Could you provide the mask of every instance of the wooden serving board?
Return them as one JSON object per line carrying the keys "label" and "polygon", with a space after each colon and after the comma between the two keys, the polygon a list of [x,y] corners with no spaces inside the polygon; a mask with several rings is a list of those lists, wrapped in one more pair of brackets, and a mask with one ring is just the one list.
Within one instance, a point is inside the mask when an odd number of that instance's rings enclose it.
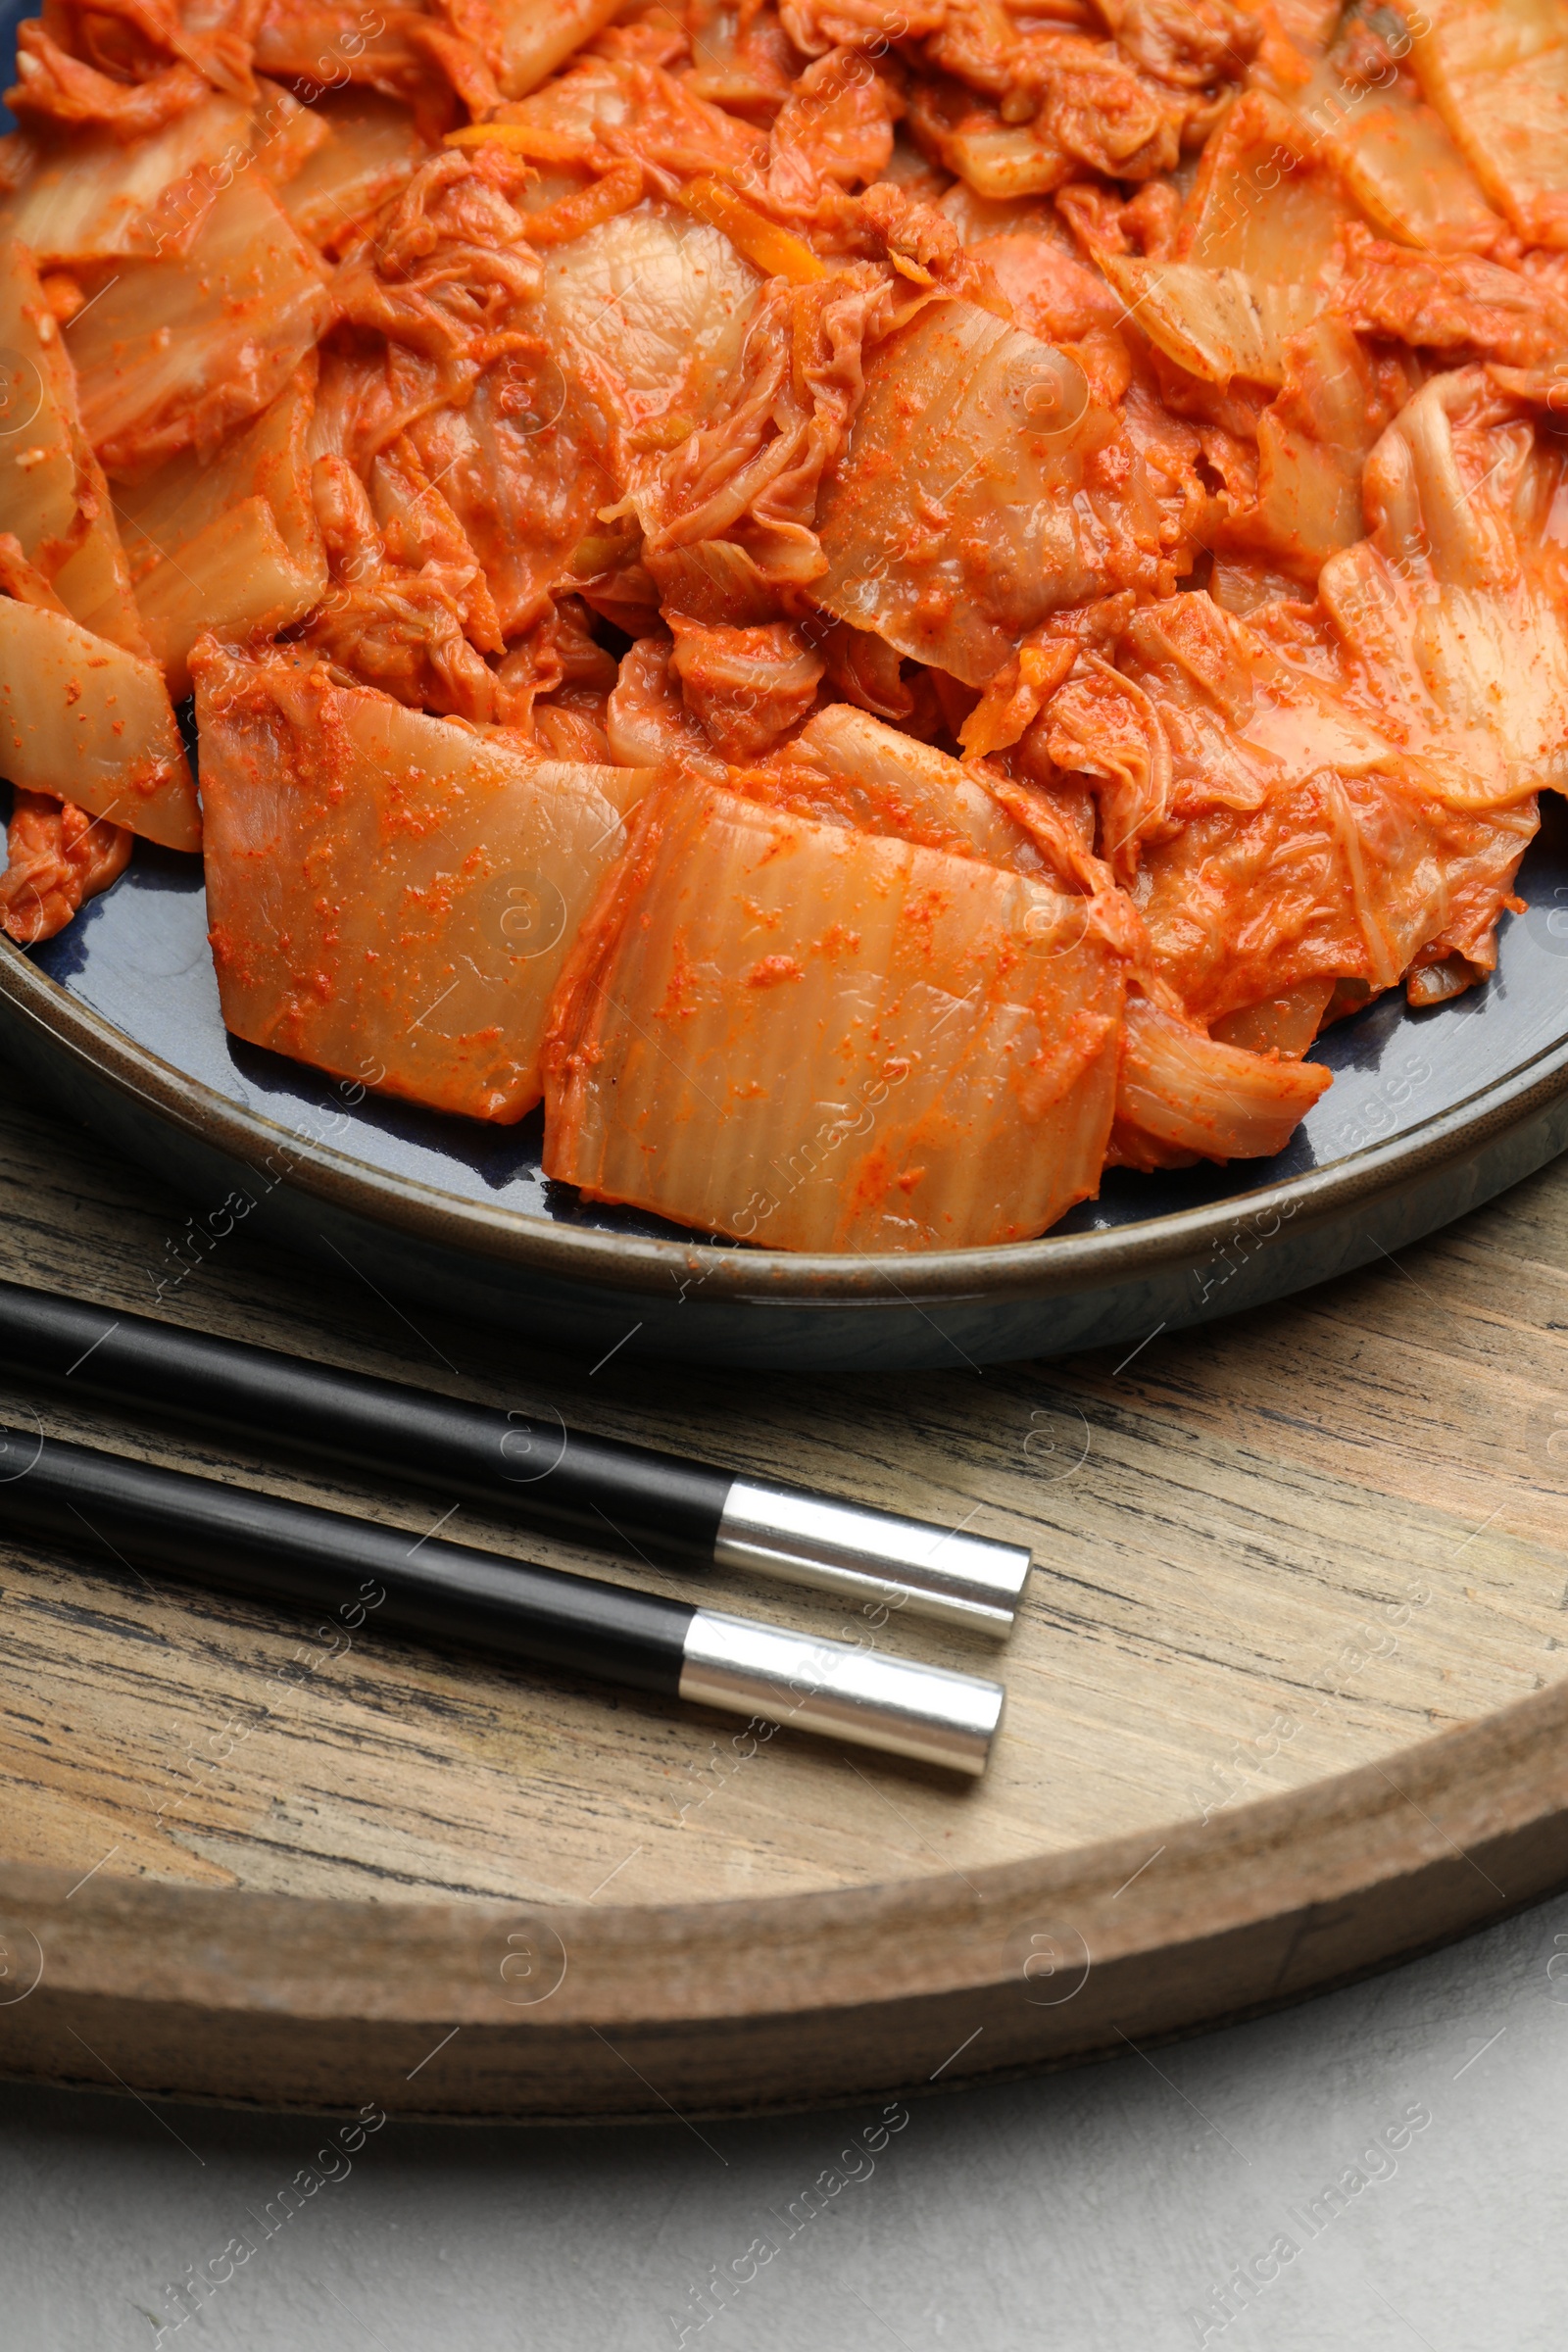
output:
{"label": "wooden serving board", "polygon": [[[528,1410],[553,1402],[583,1424],[1034,1544],[1038,1563],[1025,1622],[1006,1651],[897,1618],[875,1638],[917,1656],[1004,1673],[1010,1709],[989,1778],[971,1790],[787,1732],[758,1745],[727,1719],[430,1654],[364,1628],[314,1625],[140,1576],[104,1551],[90,1564],[5,1543],[0,1558],[0,2070],[24,2077],[274,2105],[532,2117],[709,2114],[942,2085],[1123,2047],[1286,2000],[1463,1932],[1568,1880],[1568,1162],[1403,1256],[1250,1318],[1063,1364],[845,1378],[673,1371],[618,1356],[591,1370],[425,1314],[228,1235],[176,1283],[187,1206],[55,1120],[11,1078],[0,1116],[0,1273],[147,1312],[161,1276],[169,1318]],[[0,1408],[56,1433],[433,1531],[446,1506],[13,1390]],[[443,1533],[830,1633],[867,1630],[853,1608],[792,1590],[684,1579],[545,1544],[465,1508]]]}

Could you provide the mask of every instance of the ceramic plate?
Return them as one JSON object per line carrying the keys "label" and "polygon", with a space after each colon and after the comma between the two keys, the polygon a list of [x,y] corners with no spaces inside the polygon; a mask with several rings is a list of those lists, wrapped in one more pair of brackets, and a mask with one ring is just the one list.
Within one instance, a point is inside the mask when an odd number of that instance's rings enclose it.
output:
{"label": "ceramic plate", "polygon": [[[909,1257],[814,1258],[703,1242],[652,1216],[591,1204],[541,1175],[542,1114],[501,1130],[368,1098],[352,1101],[328,1078],[228,1038],[220,1017],[199,861],[140,844],[129,871],[53,943],[0,956],[0,1041],[61,1102],[185,1190],[192,1214],[148,1271],[150,1303],[169,1296],[238,1223],[347,1260],[377,1286],[536,1331],[560,1344],[765,1365],[942,1366],[1116,1344],[1287,1294],[1429,1231],[1527,1173],[1568,1143],[1568,832],[1555,817],[1527,858],[1521,886],[1531,911],[1503,921],[1499,968],[1490,984],[1453,1004],[1412,1016],[1397,993],[1335,1027],[1315,1051],[1336,1080],[1277,1159],[1153,1176],[1117,1172],[1044,1240],[1003,1248]],[[19,9],[0,0],[6,51]]]}

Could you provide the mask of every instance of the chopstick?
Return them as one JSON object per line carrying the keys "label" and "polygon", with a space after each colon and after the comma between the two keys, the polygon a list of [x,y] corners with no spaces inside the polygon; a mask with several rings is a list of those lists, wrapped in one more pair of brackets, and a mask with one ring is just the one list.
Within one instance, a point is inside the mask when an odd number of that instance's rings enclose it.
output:
{"label": "chopstick", "polygon": [[758,1573],[925,1614],[1002,1639],[1010,1633],[1032,1561],[1028,1550],[786,1486],[739,1478],[710,1464],[567,1429],[559,1412],[529,1415],[482,1406],[0,1281],[0,1364],[127,1408],[167,1414],[254,1439],[258,1437],[483,1504],[532,1529],[694,1568]]}
{"label": "chopstick", "polygon": [[93,1564],[171,1569],[202,1586],[321,1612],[335,1608],[343,1623],[374,1622],[439,1645],[454,1644],[746,1716],[769,1720],[971,1776],[984,1772],[1005,1698],[1001,1685],[452,1544],[83,1446],[0,1428],[0,1527],[48,1538]]}

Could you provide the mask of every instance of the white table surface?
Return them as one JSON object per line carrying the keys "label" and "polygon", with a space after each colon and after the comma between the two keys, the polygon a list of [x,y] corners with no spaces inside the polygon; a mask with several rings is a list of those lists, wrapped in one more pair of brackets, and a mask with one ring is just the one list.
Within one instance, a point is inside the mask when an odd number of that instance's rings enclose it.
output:
{"label": "white table surface", "polygon": [[[1100,2067],[916,2101],[878,2157],[840,2158],[878,2105],[758,2123],[554,2132],[387,2124],[355,2155],[313,2167],[335,2174],[265,2236],[256,2223],[326,2139],[321,2124],[0,2084],[0,2347],[21,2352],[146,2352],[160,2340],[184,2352],[670,2352],[683,2341],[706,2352],[1161,2352],[1205,2344],[1279,2352],[1561,2352],[1568,2330],[1568,1896],[1400,1970],[1262,2021]],[[261,2242],[181,2328],[169,2290],[237,2234]],[[689,2289],[736,2259],[757,2274],[701,2326]],[[843,2185],[790,2235],[789,2206],[826,2171]],[[1244,2263],[1262,2276],[1249,2296],[1221,2289]]]}

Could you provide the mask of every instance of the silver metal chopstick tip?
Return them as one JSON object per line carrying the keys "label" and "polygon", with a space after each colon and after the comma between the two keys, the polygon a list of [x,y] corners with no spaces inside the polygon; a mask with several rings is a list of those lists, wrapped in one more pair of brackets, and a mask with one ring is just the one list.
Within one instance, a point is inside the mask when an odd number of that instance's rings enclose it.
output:
{"label": "silver metal chopstick tip", "polygon": [[923,1665],[859,1646],[699,1608],[686,1634],[679,1691],[684,1700],[767,1719],[976,1778],[985,1771],[1002,1719],[1006,1695],[1001,1683]]}
{"label": "silver metal chopstick tip", "polygon": [[737,1478],[730,1489],[714,1544],[715,1565],[840,1592],[893,1611],[903,1607],[1004,1640],[1011,1632],[1033,1562],[1029,1549],[781,1486]]}

